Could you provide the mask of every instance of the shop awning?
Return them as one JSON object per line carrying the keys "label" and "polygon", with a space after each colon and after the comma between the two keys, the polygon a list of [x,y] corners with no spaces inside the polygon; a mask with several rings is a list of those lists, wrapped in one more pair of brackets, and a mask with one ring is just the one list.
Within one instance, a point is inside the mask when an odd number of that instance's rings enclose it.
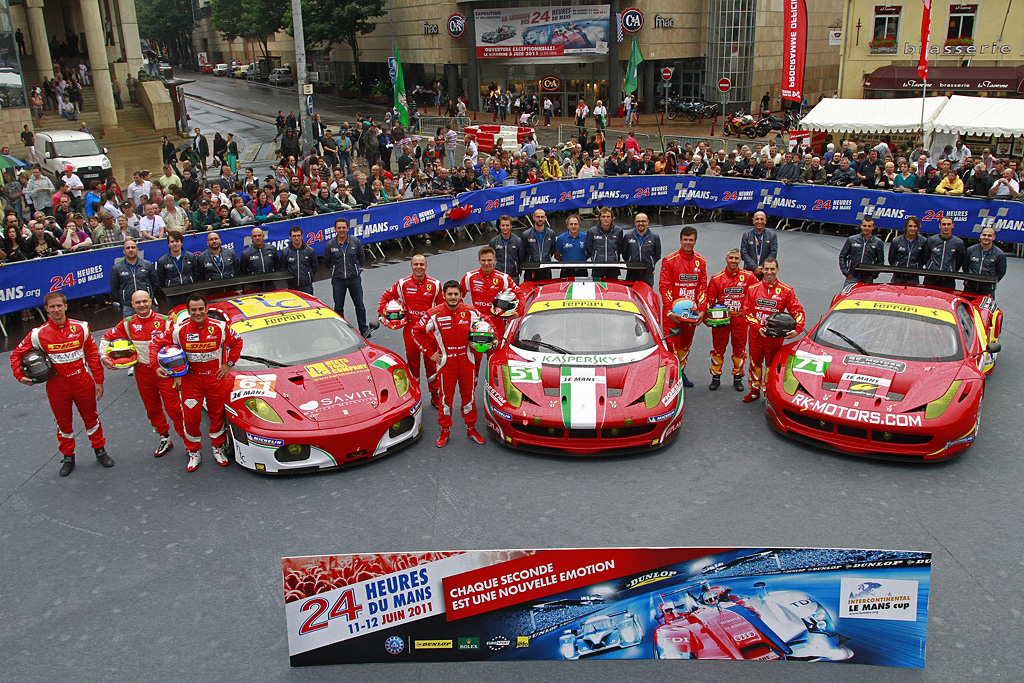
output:
{"label": "shop awning", "polygon": [[[818,103],[802,120],[801,128],[811,130],[856,133],[889,133],[912,132],[920,130],[922,121],[922,98],[878,99],[826,99]],[[948,98],[943,96],[925,98],[924,121],[926,132],[930,132],[935,118],[947,103]]]}
{"label": "shop awning", "polygon": [[[1021,93],[1024,76],[1024,67],[937,67],[928,69],[928,91],[995,92]],[[864,90],[901,91],[912,90],[921,91],[923,83],[918,76],[916,67],[883,66],[864,77]]]}
{"label": "shop awning", "polygon": [[956,134],[1003,136],[1024,136],[1024,99],[984,97],[974,97],[954,95],[936,118],[934,124],[936,132]]}

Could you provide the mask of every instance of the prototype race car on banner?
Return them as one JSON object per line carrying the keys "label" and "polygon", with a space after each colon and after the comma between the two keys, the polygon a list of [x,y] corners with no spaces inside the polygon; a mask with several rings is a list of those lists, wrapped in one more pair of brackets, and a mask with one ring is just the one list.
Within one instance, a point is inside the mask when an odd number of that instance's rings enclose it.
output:
{"label": "prototype race car on banner", "polygon": [[[770,368],[765,393],[767,418],[775,430],[825,447],[851,453],[920,461],[936,461],[954,457],[973,443],[978,429],[986,375],[992,371],[998,352],[1002,313],[991,296],[922,285],[856,283],[837,294],[824,318],[803,338],[782,348]],[[996,283],[992,276],[858,265],[858,272],[937,277],[952,284],[957,279],[984,285]]]}
{"label": "prototype race car on banner", "polygon": [[[300,292],[285,290],[266,293],[213,297],[208,304],[208,316],[227,321],[243,340],[242,356],[228,377],[232,387],[225,407],[234,457],[241,466],[264,473],[307,472],[356,464],[394,451],[420,437],[422,412],[418,385],[409,381],[407,365],[396,354],[365,341],[342,317],[313,297]],[[179,320],[189,312],[175,312]]]}
{"label": "prototype race car on banner", "polygon": [[[524,316],[509,321],[501,346],[490,355],[484,382],[486,389],[485,409],[487,426],[507,445],[522,449],[575,454],[594,454],[606,451],[635,451],[662,447],[676,436],[681,422],[684,402],[679,361],[665,345],[658,317],[659,299],[646,283],[581,278],[552,278],[552,269],[589,270],[591,263],[564,263],[560,264],[523,264],[527,279],[521,287],[526,298]],[[601,264],[601,269],[637,270],[642,264]]]}
{"label": "prototype race car on banner", "polygon": [[559,639],[559,651],[563,658],[573,660],[607,651],[631,647],[641,644],[643,640],[643,631],[637,617],[628,611],[621,611],[611,614],[594,616],[583,621],[579,630],[566,629]]}
{"label": "prototype race car on banner", "polygon": [[844,640],[837,632],[832,617],[823,605],[806,593],[792,590],[768,591],[764,582],[755,583],[756,595],[747,597],[734,594],[730,588],[705,582],[684,587],[662,595],[656,618],[659,624],[654,630],[654,657],[664,659],[802,660],[807,661],[843,661],[853,656],[853,652],[841,644]]}

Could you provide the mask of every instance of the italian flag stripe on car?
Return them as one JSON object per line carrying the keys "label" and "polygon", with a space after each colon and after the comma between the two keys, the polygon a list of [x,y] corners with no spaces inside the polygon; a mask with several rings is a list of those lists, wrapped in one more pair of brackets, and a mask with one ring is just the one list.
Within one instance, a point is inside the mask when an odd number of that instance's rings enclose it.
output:
{"label": "italian flag stripe on car", "polygon": [[566,300],[592,300],[596,299],[596,286],[594,282],[572,282],[566,292]]}
{"label": "italian flag stripe on car", "polygon": [[387,370],[398,364],[397,360],[388,355],[384,355],[371,363],[372,366],[380,369]]}
{"label": "italian flag stripe on car", "polygon": [[596,429],[599,419],[603,420],[605,403],[606,385],[605,369],[592,367],[562,367],[560,377],[560,400],[564,427],[576,429]]}

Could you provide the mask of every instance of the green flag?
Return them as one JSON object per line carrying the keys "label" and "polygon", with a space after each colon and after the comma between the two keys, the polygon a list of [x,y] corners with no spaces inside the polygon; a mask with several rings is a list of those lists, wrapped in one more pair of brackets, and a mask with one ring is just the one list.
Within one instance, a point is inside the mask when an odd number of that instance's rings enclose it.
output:
{"label": "green flag", "polygon": [[643,61],[638,44],[636,32],[632,36],[632,45],[629,60],[626,69],[624,89],[624,94],[629,94],[637,90],[637,78],[639,66]]}
{"label": "green flag", "polygon": [[408,127],[409,123],[409,116],[404,78],[397,48],[396,45],[394,55],[394,67],[395,71],[394,86],[394,106],[398,113],[398,119],[403,126]]}

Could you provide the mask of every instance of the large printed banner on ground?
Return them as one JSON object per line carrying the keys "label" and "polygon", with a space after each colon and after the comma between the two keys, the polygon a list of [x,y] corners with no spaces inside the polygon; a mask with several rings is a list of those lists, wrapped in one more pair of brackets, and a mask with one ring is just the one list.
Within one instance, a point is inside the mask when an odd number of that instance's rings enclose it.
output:
{"label": "large printed banner on ground", "polygon": [[533,58],[608,54],[610,5],[580,5],[552,7],[520,7],[474,10],[476,50],[478,58]]}
{"label": "large printed banner on ground", "polygon": [[763,548],[608,548],[598,549],[460,551],[295,557],[282,559],[290,659],[293,666],[365,662],[575,660],[583,658],[777,660],[842,662],[924,668],[931,556],[924,552],[875,550]]}
{"label": "large printed banner on ground", "polygon": [[[1024,243],[1024,203],[1012,201],[998,201],[805,185],[788,186],[781,183],[725,178],[657,175],[558,181],[502,187],[465,193],[455,198],[414,200],[361,210],[265,224],[269,242],[281,249],[287,244],[289,228],[300,225],[307,240],[321,256],[326,242],[334,236],[334,220],[341,215],[349,220],[350,232],[367,244],[498,219],[503,213],[518,217],[541,207],[547,211],[572,211],[603,206],[620,207],[695,206],[703,210],[719,209],[749,213],[759,210],[786,219],[857,225],[864,216],[873,216],[879,229],[902,230],[906,216],[915,215],[922,219],[923,233],[937,233],[940,218],[952,217],[955,235],[975,238],[985,226],[995,227],[998,241]],[[116,247],[3,266],[0,270],[0,315],[40,305],[46,292],[61,290],[71,299],[92,296],[108,292],[110,269],[122,250]],[[223,243],[239,253],[250,243],[250,226],[219,231]],[[143,257],[154,262],[167,251],[166,243],[155,241],[141,243]],[[185,248],[198,253],[206,249],[205,234],[186,235]],[[446,215],[454,206],[473,207],[468,217],[455,221]]]}

